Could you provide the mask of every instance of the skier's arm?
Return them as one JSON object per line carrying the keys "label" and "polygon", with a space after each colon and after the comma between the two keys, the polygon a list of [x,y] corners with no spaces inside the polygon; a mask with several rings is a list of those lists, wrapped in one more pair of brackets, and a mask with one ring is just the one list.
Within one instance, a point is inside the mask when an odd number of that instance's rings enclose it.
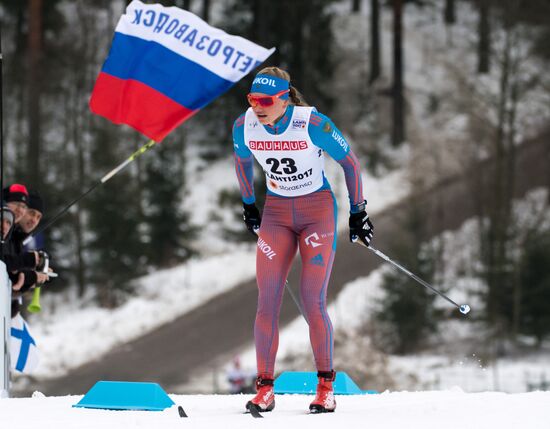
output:
{"label": "skier's arm", "polygon": [[244,124],[245,114],[242,114],[235,122],[233,126],[233,141],[234,151],[235,169],[239,184],[243,203],[248,204],[253,204],[255,201],[253,182],[254,178],[253,159],[253,155],[245,144],[244,139]]}
{"label": "skier's arm", "polygon": [[349,145],[340,132],[329,118],[322,114],[317,112],[312,112],[310,123],[308,128],[309,134],[314,144],[321,148],[340,164],[344,171],[346,185],[348,190],[351,212],[353,213],[361,211],[359,207],[365,200],[363,196],[362,180],[359,162]]}

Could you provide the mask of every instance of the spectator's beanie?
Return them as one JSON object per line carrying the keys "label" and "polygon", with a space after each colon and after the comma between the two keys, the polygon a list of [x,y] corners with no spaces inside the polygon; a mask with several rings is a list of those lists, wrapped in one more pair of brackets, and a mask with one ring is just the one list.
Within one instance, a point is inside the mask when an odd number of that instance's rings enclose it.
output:
{"label": "spectator's beanie", "polygon": [[13,225],[15,217],[14,214],[8,207],[4,206],[2,208],[3,216],[4,220],[8,220],[9,221],[11,225]]}
{"label": "spectator's beanie", "polygon": [[24,185],[20,184],[13,184],[3,190],[4,198],[5,202],[23,202],[28,205],[29,195],[27,189]]}
{"label": "spectator's beanie", "polygon": [[36,210],[41,213],[44,214],[44,204],[43,200],[37,191],[31,190],[29,192],[28,205],[29,209],[33,209]]}

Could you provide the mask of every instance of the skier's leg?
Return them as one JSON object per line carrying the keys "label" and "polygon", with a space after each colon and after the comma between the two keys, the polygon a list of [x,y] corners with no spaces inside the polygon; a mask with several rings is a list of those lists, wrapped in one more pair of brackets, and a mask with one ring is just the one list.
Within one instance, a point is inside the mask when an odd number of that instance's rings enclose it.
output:
{"label": "skier's leg", "polygon": [[310,339],[317,369],[324,372],[332,371],[333,329],[326,305],[327,290],[336,248],[336,205],[331,191],[323,191],[307,196],[308,201],[301,205],[299,210],[304,227],[300,234],[299,245],[302,262],[302,269],[300,287],[301,298],[306,316],[308,320]]}
{"label": "skier's leg", "polygon": [[279,339],[279,317],[286,278],[297,249],[297,239],[291,228],[292,224],[292,214],[290,200],[281,198],[267,197],[264,209],[258,243],[256,266],[257,265],[258,301],[254,332],[256,348],[258,376],[268,379],[273,377],[275,362]]}
{"label": "skier's leg", "polygon": [[251,411],[263,412],[272,410],[276,404],[273,389],[275,360],[278,347],[279,337],[278,324],[284,286],[297,246],[297,239],[291,228],[292,220],[291,203],[286,199],[267,197],[259,233],[256,264],[258,291],[258,299],[257,310],[254,328],[257,362],[256,396],[247,403],[246,408]]}
{"label": "skier's leg", "polygon": [[332,383],[334,379],[333,362],[333,328],[326,306],[327,288],[335,255],[337,235],[336,227],[337,223],[337,209],[334,197],[330,191],[324,191],[310,195],[308,200],[304,201],[303,214],[300,218],[304,220],[299,242],[300,252],[302,260],[301,297],[309,327],[310,338],[318,374],[318,383],[316,396],[309,407],[312,413],[333,412],[336,407]]}

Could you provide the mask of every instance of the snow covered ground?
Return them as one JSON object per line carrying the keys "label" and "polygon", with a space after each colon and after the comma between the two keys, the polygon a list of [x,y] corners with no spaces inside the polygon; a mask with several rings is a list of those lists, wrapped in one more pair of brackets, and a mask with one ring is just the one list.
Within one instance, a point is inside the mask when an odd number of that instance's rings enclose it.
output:
{"label": "snow covered ground", "polygon": [[222,427],[243,429],[252,428],[303,428],[314,427],[318,429],[353,428],[416,429],[472,429],[483,428],[516,429],[520,428],[547,429],[550,415],[550,392],[538,392],[519,394],[488,392],[474,394],[462,392],[459,388],[440,392],[386,392],[378,395],[338,396],[336,413],[323,415],[307,415],[307,409],[312,397],[300,395],[277,395],[275,410],[260,421],[242,413],[246,397],[239,395],[170,395],[172,400],[183,407],[189,417],[185,419],[179,417],[176,405],[161,412],[127,411],[113,411],[75,408],[71,406],[80,400],[81,396],[53,397],[39,396],[23,399],[0,399],[0,427],[4,429],[114,429],[155,428],[172,429],[185,427],[200,428],[217,428]]}

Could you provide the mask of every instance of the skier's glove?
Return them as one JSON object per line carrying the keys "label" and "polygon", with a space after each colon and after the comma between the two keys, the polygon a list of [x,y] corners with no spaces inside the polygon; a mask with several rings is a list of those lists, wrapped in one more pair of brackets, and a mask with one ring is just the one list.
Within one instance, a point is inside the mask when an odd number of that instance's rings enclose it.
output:
{"label": "skier's glove", "polygon": [[243,218],[248,230],[254,235],[256,236],[260,228],[261,221],[261,217],[258,209],[255,204],[249,204],[243,203]]}
{"label": "skier's glove", "polygon": [[369,247],[374,233],[374,227],[365,210],[355,213],[351,213],[349,218],[350,236],[350,241],[354,243],[359,239],[365,246]]}

